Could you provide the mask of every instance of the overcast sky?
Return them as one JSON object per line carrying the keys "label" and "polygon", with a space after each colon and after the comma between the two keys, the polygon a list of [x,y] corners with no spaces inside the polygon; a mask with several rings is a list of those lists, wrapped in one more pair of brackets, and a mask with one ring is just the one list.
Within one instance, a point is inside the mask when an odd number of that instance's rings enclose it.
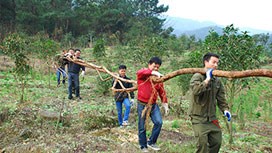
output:
{"label": "overcast sky", "polygon": [[257,29],[272,31],[272,5],[270,4],[272,0],[158,0],[161,2],[158,4],[164,4],[169,6],[169,9],[166,15],[176,17],[178,17],[200,21],[211,21],[224,26],[232,24],[237,28],[247,27]]}

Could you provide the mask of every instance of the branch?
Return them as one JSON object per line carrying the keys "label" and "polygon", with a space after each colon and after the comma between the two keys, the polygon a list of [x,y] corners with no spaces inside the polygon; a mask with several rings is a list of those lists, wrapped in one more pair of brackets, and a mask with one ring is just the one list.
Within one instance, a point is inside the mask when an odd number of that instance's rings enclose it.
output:
{"label": "branch", "polygon": [[[214,76],[230,78],[235,78],[254,77],[267,77],[272,78],[272,70],[264,69],[252,69],[254,70],[234,71],[230,71],[214,70],[212,73]],[[111,72],[103,66],[98,66],[94,64],[85,62],[85,61],[78,59],[74,59],[67,57],[66,58],[66,59],[77,64],[90,68],[97,70],[97,71],[106,73],[110,75],[115,79],[134,84],[134,87],[130,88],[122,89],[118,89],[110,88],[115,91],[119,91],[123,92],[126,91],[128,92],[137,90],[137,81],[133,80],[128,80],[120,77],[112,72]],[[160,78],[155,77],[151,77],[152,81],[155,83],[164,82],[170,79],[179,75],[199,73],[204,74],[206,73],[204,68],[183,68],[167,74],[164,76]]]}
{"label": "branch", "polygon": [[[264,69],[255,69],[253,70],[235,71],[230,71],[214,70],[212,73],[214,76],[230,78],[236,78],[253,77],[255,76],[260,77],[268,77],[272,78],[272,70]],[[198,73],[205,74],[205,72],[204,68],[184,68],[170,73],[160,78],[154,78],[153,81],[157,83],[159,82],[163,82],[168,80],[179,75],[185,74],[189,74]]]}

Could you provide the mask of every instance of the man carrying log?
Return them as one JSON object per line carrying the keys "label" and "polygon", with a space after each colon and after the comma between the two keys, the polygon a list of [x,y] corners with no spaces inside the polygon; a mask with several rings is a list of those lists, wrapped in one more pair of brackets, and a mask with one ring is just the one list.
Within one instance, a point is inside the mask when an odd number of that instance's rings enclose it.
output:
{"label": "man carrying log", "polygon": [[219,152],[221,146],[222,138],[222,132],[218,121],[216,117],[216,104],[223,114],[227,117],[229,122],[231,119],[231,115],[229,111],[228,112],[229,107],[227,103],[226,104],[225,91],[223,85],[220,80],[212,75],[213,70],[217,69],[219,61],[219,55],[212,53],[208,53],[203,56],[203,60],[204,68],[206,71],[206,75],[199,73],[195,73],[192,77],[190,81],[190,101],[189,116],[190,114],[193,129],[197,142],[196,144],[197,148],[196,153],[215,153]]}
{"label": "man carrying log", "polygon": [[[79,77],[80,69],[81,71],[82,69],[81,74],[84,78],[85,72],[85,66],[80,65],[73,62],[69,62],[68,67],[68,99],[73,99],[72,92],[72,82],[74,82],[75,90],[75,94],[77,99],[81,99],[80,94],[80,90]],[[76,49],[75,52],[74,57],[72,58],[77,59],[81,59],[80,56],[81,52],[80,49]],[[68,55],[71,56],[73,55]]]}
{"label": "man carrying log", "polygon": [[[140,148],[143,152],[148,152],[148,147],[154,150],[160,150],[160,149],[156,144],[158,138],[163,124],[160,109],[157,103],[157,99],[158,95],[160,96],[162,103],[163,108],[164,106],[165,112],[167,115],[169,111],[168,106],[168,101],[166,95],[166,94],[163,83],[153,83],[150,77],[154,75],[161,78],[162,74],[158,72],[159,69],[162,63],[161,59],[157,57],[153,57],[149,60],[148,64],[148,68],[144,68],[137,71],[138,96],[137,98],[138,100],[137,110],[138,114],[138,136],[139,140]],[[154,125],[152,131],[151,135],[147,141],[146,135],[146,131],[145,127],[146,125],[145,120],[150,117]]]}

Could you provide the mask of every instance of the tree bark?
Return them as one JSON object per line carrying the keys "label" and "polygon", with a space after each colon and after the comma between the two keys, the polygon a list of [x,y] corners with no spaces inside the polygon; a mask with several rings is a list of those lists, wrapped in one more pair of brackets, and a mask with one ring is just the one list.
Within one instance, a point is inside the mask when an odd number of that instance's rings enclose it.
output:
{"label": "tree bark", "polygon": [[[237,78],[252,77],[267,77],[272,78],[272,70],[266,69],[252,69],[254,70],[234,71],[230,71],[214,70],[212,73],[214,76],[230,78],[231,79]],[[98,66],[94,64],[85,62],[84,60],[77,59],[67,58],[68,60],[80,65],[82,65],[89,68],[95,69],[100,72],[108,73],[110,76],[114,78],[125,82],[132,83],[134,84],[134,87],[130,88],[122,89],[118,89],[110,88],[114,91],[133,91],[137,90],[137,81],[133,80],[129,80],[122,78],[115,74],[116,73],[111,72],[103,66]],[[170,79],[180,75],[186,74],[190,74],[199,73],[204,74],[206,73],[204,68],[184,68],[172,72],[167,74],[164,76],[160,78],[154,76],[151,78],[154,83],[164,82]]]}

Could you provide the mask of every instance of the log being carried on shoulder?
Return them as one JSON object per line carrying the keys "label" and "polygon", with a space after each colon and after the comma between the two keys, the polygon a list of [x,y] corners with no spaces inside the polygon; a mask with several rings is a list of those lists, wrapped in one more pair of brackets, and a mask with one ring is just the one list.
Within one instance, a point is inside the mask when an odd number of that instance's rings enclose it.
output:
{"label": "log being carried on shoulder", "polygon": [[[266,69],[252,69],[254,70],[234,71],[230,71],[214,70],[212,71],[212,75],[214,76],[230,78],[235,78],[254,77],[267,77],[272,78],[272,70]],[[88,63],[83,60],[77,59],[68,58],[66,59],[80,65],[97,70],[99,72],[107,73],[108,74],[112,77],[118,80],[131,83],[135,86],[131,88],[121,89],[116,89],[112,88],[112,90],[117,91],[133,91],[137,90],[137,82],[134,80],[127,80],[118,76],[118,75],[114,73],[109,71],[108,69],[103,66],[98,66],[92,63]],[[151,78],[154,83],[164,82],[170,79],[183,74],[191,74],[198,73],[205,74],[206,72],[204,68],[184,68],[172,72],[167,74],[160,78],[154,77]]]}

